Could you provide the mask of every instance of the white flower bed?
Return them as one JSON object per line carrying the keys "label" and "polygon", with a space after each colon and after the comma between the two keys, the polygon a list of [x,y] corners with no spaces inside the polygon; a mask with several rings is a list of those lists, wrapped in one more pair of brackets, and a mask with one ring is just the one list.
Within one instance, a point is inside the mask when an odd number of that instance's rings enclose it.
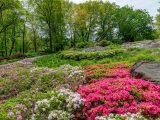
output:
{"label": "white flower bed", "polygon": [[108,116],[102,116],[96,117],[96,119],[94,120],[148,120],[140,113],[135,114],[129,113],[122,115],[117,114],[113,115],[115,114],[111,114]]}
{"label": "white flower bed", "polygon": [[48,120],[70,120],[70,113],[66,112],[67,111],[58,110],[54,110],[53,112],[52,110],[48,116]]}
{"label": "white flower bed", "polygon": [[76,67],[69,65],[64,65],[62,66],[57,70],[62,71],[65,73],[69,80],[75,80],[73,81],[81,80],[85,80],[84,76],[84,72],[82,68],[83,67],[74,66]]}
{"label": "white flower bed", "polygon": [[69,120],[74,118],[74,117],[73,113],[78,109],[82,107],[82,106],[85,101],[84,99],[81,99],[80,94],[76,93],[73,92],[68,89],[62,89],[56,92],[54,90],[50,99],[44,99],[40,101],[37,101],[35,107],[35,111],[37,112],[35,116],[37,118],[39,118],[42,114],[45,115],[48,120],[53,120],[57,119],[64,120]]}

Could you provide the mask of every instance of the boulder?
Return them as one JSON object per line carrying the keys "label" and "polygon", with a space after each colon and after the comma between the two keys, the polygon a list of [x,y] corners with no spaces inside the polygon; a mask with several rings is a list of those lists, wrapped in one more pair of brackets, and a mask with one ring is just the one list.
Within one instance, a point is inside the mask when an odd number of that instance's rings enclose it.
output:
{"label": "boulder", "polygon": [[156,83],[160,84],[160,62],[156,62],[144,61],[140,61],[136,63],[135,63],[132,68],[131,70],[131,74],[133,78],[134,77],[138,79],[142,79],[150,81]]}

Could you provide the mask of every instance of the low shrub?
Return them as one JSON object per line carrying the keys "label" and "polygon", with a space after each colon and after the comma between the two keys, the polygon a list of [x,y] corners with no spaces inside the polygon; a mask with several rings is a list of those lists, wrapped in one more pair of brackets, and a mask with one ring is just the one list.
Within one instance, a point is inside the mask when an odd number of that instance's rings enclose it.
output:
{"label": "low shrub", "polygon": [[84,48],[93,47],[94,45],[94,43],[92,42],[80,42],[78,43],[77,43],[76,47],[79,48]]}
{"label": "low shrub", "polygon": [[36,102],[36,106],[35,109],[36,113],[34,117],[35,118],[39,120],[43,120],[48,118],[48,120],[53,120],[57,119],[62,120],[68,120],[73,119],[75,118],[75,114],[74,112],[82,107],[82,106],[85,101],[84,99],[81,99],[80,94],[76,93],[73,92],[68,89],[63,89],[57,92],[53,91],[50,99],[45,99]]}
{"label": "low shrub", "polygon": [[[0,66],[0,68],[3,72],[0,73],[0,80],[1,78],[0,85],[0,119],[5,120],[20,120],[35,119],[39,120],[50,119],[55,120],[58,117],[66,120],[70,120],[71,117],[75,117],[75,111],[80,109],[82,102],[83,104],[83,99],[80,99],[80,95],[73,91],[77,90],[79,86],[85,83],[84,74],[84,70],[80,67],[74,67],[70,65],[64,65],[56,69],[46,68],[41,68],[33,66],[29,60],[23,60],[17,63]],[[49,101],[50,106],[45,105],[46,101]],[[55,117],[56,114],[56,118]]]}
{"label": "low shrub", "polygon": [[104,47],[114,44],[110,41],[104,40],[102,40],[98,42],[98,45],[102,47]]}
{"label": "low shrub", "polygon": [[0,114],[0,119],[13,120],[29,120],[27,119],[34,120],[54,120],[58,119],[63,120],[69,120],[72,118],[73,120],[76,116],[75,115],[75,111],[79,111],[83,105],[85,101],[85,100],[81,98],[80,94],[70,91],[72,90],[66,89],[61,89],[57,91],[52,91],[45,93],[41,93],[39,92],[34,95],[30,94],[32,95],[27,96],[23,99],[14,99],[14,103],[13,101],[7,101],[8,103],[9,104],[5,103],[6,107],[7,113],[4,112],[4,108],[0,108],[0,110],[2,110]]}
{"label": "low shrub", "polygon": [[[102,77],[97,77],[97,79],[90,79],[89,84],[84,85],[79,88],[78,92],[86,101],[83,108],[81,113],[78,113],[82,116],[86,116],[86,120],[93,120],[96,118],[97,120],[101,120],[103,118],[103,120],[108,120],[109,117],[97,117],[98,116],[109,116],[109,114],[120,114],[113,117],[119,116],[118,117],[120,118],[116,120],[123,120],[121,114],[124,114],[128,113],[129,112],[133,114],[140,112],[144,118],[151,119],[158,119],[160,116],[160,91],[160,86],[144,80],[139,79],[135,79],[131,77],[129,68],[125,68],[128,67],[123,65],[125,64],[122,64],[113,66],[107,68],[106,66],[99,66],[88,68],[90,67],[86,68],[90,71],[91,69],[90,76],[94,76],[97,72],[102,71],[103,75]],[[100,68],[100,70],[96,69]]]}
{"label": "low shrub", "polygon": [[124,63],[118,64],[120,63],[115,63],[117,64],[112,64],[108,65],[104,64],[99,64],[88,66],[84,66],[85,74],[85,78],[89,84],[91,79],[95,79],[103,77],[109,78],[110,77],[114,78],[115,77],[125,77],[130,75],[130,70],[128,68],[128,64]]}
{"label": "low shrub", "polygon": [[94,119],[97,120],[147,120],[140,112],[135,114],[131,113],[128,113],[123,115],[117,114],[111,114],[108,116],[100,116],[99,118],[99,116]]}
{"label": "low shrub", "polygon": [[96,60],[108,57],[112,57],[124,52],[126,50],[122,49],[112,49],[110,50],[101,51],[95,52],[80,52],[76,51],[78,52],[70,51],[64,51],[59,54],[59,57],[62,59],[67,59],[76,60],[78,61],[84,59],[94,60],[94,59]]}
{"label": "low shrub", "polygon": [[42,92],[46,92],[46,91],[54,89],[58,89],[62,87],[69,88],[73,90],[76,90],[79,86],[85,82],[84,77],[84,73],[82,68],[80,67],[74,67],[70,65],[65,65],[55,70],[56,69],[46,68],[39,68],[32,65],[31,60],[23,60],[16,63],[0,66],[0,71],[2,71],[0,74],[0,97],[0,101],[3,100],[5,100],[13,97],[17,95],[21,92],[32,89],[37,89]]}

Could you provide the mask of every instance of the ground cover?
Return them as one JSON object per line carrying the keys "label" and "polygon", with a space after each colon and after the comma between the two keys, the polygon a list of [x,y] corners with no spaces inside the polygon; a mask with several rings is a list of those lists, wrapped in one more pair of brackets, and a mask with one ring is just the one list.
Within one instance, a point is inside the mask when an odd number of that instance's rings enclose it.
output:
{"label": "ground cover", "polygon": [[[83,66],[97,64],[111,64],[121,62],[126,62],[132,64],[140,60],[158,61],[160,61],[160,58],[158,54],[153,54],[156,52],[160,52],[160,49],[154,48],[156,49],[146,49],[130,48],[132,49],[127,49],[122,52],[122,50],[120,53],[113,56],[107,57],[106,56],[103,58],[99,59],[95,59],[92,57],[93,59],[84,59],[80,60],[70,59],[61,59],[61,54],[62,53],[52,54],[45,57],[41,58],[36,61],[35,60],[35,64],[39,66],[40,67],[44,67],[55,68],[60,66],[64,64],[69,64],[73,66]],[[76,51],[74,56],[74,51],[63,51],[62,54],[64,54],[64,52],[67,56],[71,54],[71,56],[72,54],[75,58],[77,53]],[[83,53],[86,55],[94,52],[81,52],[80,51],[81,55]],[[92,51],[92,49],[90,50]],[[78,53],[79,54],[79,50]]]}
{"label": "ground cover", "polygon": [[[160,87],[159,85],[155,85],[150,82],[138,79],[135,79],[131,77],[130,73],[130,69],[122,64],[117,65],[119,66],[115,66],[107,68],[107,66],[103,65],[99,65],[86,67],[86,77],[89,78],[93,77],[96,72],[100,73],[97,70],[99,67],[101,72],[103,70],[104,70],[100,77],[93,78],[88,81],[89,84],[82,86],[78,89],[78,93],[80,93],[82,97],[86,100],[83,108],[82,113],[86,118],[88,120],[93,120],[98,116],[107,116],[112,113],[113,114],[123,114],[132,113],[136,114],[137,112],[141,112],[141,116],[143,116],[148,119],[155,119],[160,117],[160,105]],[[107,120],[107,117],[103,119]],[[95,72],[95,69],[92,68],[97,68]]]}
{"label": "ground cover", "polygon": [[144,80],[132,78],[130,73],[131,67],[136,60],[145,60],[160,61],[159,57],[153,53],[160,51],[160,49],[134,49],[136,48],[126,50],[115,56],[92,60],[87,59],[83,60],[73,60],[61,58],[59,53],[43,57],[38,59],[34,63],[34,59],[28,59],[0,66],[1,73],[0,74],[0,120],[48,120],[68,120],[72,119],[85,120],[128,120],[132,119],[137,120],[151,120],[153,119],[158,120],[160,117],[160,86]]}

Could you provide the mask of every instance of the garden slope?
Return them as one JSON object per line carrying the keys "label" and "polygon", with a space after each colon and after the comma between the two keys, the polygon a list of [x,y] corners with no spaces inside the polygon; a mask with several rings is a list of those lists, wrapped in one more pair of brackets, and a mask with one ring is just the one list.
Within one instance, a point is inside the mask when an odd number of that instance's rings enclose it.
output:
{"label": "garden slope", "polygon": [[[110,118],[115,118],[116,120],[131,119],[139,120],[152,119],[158,119],[160,116],[160,86],[144,80],[132,78],[130,74],[130,68],[133,63],[138,60],[143,60],[160,61],[159,56],[150,53],[159,52],[160,49],[127,49],[120,48],[116,54],[110,54],[110,52],[103,52],[108,55],[94,60],[94,53],[89,52],[85,53],[85,59],[67,59],[61,56],[62,54],[69,55],[72,53],[72,57],[81,56],[85,52],[75,51],[63,51],[63,52],[47,56],[40,58],[32,64],[33,60],[28,59],[0,66],[1,71],[0,76],[0,120],[27,120],[31,119],[46,120],[56,120],[54,119],[63,120],[77,119],[82,120],[107,120]],[[118,49],[116,48],[112,48],[112,53]],[[64,65],[66,64],[72,64],[70,65]],[[40,66],[42,67],[37,67],[36,65]]]}

